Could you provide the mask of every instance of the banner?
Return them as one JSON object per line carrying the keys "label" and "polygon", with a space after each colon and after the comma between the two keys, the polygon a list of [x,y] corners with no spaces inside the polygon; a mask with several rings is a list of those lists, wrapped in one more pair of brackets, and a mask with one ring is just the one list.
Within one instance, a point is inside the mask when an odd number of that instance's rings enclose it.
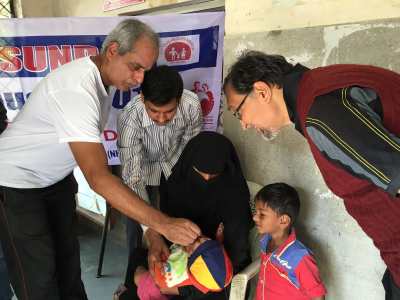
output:
{"label": "banner", "polygon": [[[33,19],[6,19],[0,20],[0,98],[7,110],[8,118],[12,126],[12,120],[27,100],[29,102],[29,95],[36,84],[51,71],[64,64],[78,58],[99,53],[104,38],[123,18],[119,17],[103,18],[55,18]],[[199,96],[203,112],[205,130],[216,130],[219,116],[221,90],[223,35],[224,13],[205,13],[138,17],[156,30],[160,36],[160,53],[157,64],[165,64],[173,67],[179,71],[183,79],[185,88],[194,91]],[[117,134],[116,129],[116,122],[119,112],[134,96],[140,92],[140,86],[127,92],[116,90],[112,96],[112,110],[107,124],[103,134],[103,140],[110,166],[119,164],[118,151],[116,145]]]}
{"label": "banner", "polygon": [[[53,18],[23,19],[0,19],[0,98],[7,110],[7,115],[11,126],[14,118],[29,98],[30,93],[38,82],[51,71],[62,65],[80,57],[98,54],[103,41],[108,33],[122,20],[130,17],[99,17],[95,18]],[[173,67],[180,72],[186,89],[194,91],[199,97],[203,112],[205,130],[217,130],[220,107],[224,24],[224,12],[213,13],[179,14],[134,17],[151,26],[160,36],[160,52],[157,64],[165,64]],[[118,114],[131,99],[140,92],[140,86],[127,92],[116,90],[112,96],[112,109],[102,137],[110,166],[119,164],[118,151],[116,145],[117,134],[116,125]]]}

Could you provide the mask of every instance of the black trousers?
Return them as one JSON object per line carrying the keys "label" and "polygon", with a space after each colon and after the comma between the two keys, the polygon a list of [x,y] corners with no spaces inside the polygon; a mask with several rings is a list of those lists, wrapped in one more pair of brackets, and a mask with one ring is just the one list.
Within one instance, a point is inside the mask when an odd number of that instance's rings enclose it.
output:
{"label": "black trousers", "polygon": [[79,244],[76,232],[76,208],[75,195],[77,191],[77,183],[71,174],[61,181],[49,187],[36,189],[19,189],[4,187],[0,187],[0,235],[12,285],[19,300],[86,300],[87,298],[81,278]]}
{"label": "black trousers", "polygon": [[[139,300],[137,293],[137,288],[134,282],[134,272],[138,266],[142,266],[148,269],[147,262],[147,250],[143,248],[143,230],[140,224],[136,221],[127,217],[126,222],[126,227],[128,250],[128,265],[125,276],[125,285],[128,289],[125,293],[120,296],[119,300]],[[146,191],[148,195],[150,202],[153,207],[158,207],[157,203],[159,195],[159,186],[146,186]]]}
{"label": "black trousers", "polygon": [[[126,230],[127,240],[129,255],[131,255],[133,251],[137,248],[141,248],[143,240],[143,230],[141,226],[137,221],[127,217],[126,220]],[[158,208],[159,194],[159,186],[151,186],[147,185],[146,190],[150,203],[153,207]],[[162,178],[164,177],[162,174]]]}
{"label": "black trousers", "polygon": [[400,287],[396,285],[388,269],[386,269],[386,271],[383,277],[382,282],[385,289],[385,294],[386,292],[385,299],[386,300],[400,300]]}
{"label": "black trousers", "polygon": [[148,251],[146,249],[139,247],[141,248],[132,249],[129,256],[124,285],[128,289],[120,296],[119,300],[139,300],[137,293],[137,287],[134,282],[134,274],[136,270],[139,266],[143,267],[147,269],[148,267],[147,257]]}

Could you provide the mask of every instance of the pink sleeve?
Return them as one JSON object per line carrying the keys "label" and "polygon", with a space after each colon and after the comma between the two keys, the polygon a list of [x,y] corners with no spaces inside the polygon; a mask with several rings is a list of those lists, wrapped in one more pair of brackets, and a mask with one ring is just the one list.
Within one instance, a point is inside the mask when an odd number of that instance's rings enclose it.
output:
{"label": "pink sleeve", "polygon": [[295,272],[300,282],[300,290],[311,299],[315,298],[320,297],[326,294],[326,289],[320,277],[318,267],[314,258],[308,255],[304,257],[296,269]]}

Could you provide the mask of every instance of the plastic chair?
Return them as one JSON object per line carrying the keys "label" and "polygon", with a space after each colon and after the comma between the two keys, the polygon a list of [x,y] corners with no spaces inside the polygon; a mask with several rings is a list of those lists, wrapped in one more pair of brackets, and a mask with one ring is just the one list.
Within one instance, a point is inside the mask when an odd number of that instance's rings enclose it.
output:
{"label": "plastic chair", "polygon": [[[245,300],[247,289],[249,285],[250,290],[248,294],[248,299],[253,299],[254,297],[255,290],[258,272],[260,267],[259,249],[258,242],[258,237],[257,232],[255,228],[250,231],[249,238],[252,261],[246,268],[239,273],[234,276],[232,280],[229,298],[229,300]],[[253,214],[255,209],[254,202],[254,198],[256,194],[262,187],[262,186],[256,183],[249,181],[247,181],[251,196],[250,203]]]}

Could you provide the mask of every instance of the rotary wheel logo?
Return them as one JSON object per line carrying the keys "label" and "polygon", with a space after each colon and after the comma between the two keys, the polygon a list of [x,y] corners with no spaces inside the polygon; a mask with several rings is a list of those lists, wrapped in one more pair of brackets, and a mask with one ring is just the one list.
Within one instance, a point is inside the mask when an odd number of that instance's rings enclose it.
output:
{"label": "rotary wheel logo", "polygon": [[207,116],[212,110],[214,106],[214,97],[212,92],[209,88],[208,84],[206,83],[202,83],[199,81],[195,81],[193,85],[193,89],[192,91],[196,93],[198,95],[200,102],[202,110],[203,116]]}

